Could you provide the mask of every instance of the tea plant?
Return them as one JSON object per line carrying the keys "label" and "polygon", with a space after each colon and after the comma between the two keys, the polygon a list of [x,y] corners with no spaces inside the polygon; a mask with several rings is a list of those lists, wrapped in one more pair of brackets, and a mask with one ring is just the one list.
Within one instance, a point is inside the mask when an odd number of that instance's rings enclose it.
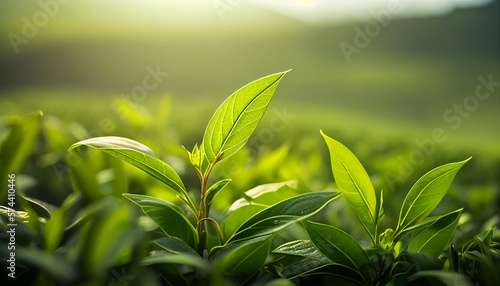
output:
{"label": "tea plant", "polygon": [[355,213],[360,223],[372,241],[371,247],[364,248],[348,233],[336,227],[309,221],[303,222],[311,240],[301,240],[289,242],[275,249],[273,253],[282,255],[273,264],[276,273],[282,277],[293,278],[318,274],[330,276],[332,280],[338,280],[347,285],[383,285],[390,282],[405,283],[420,279],[426,279],[426,275],[435,276],[439,279],[462,279],[460,275],[451,273],[424,271],[442,269],[443,263],[439,258],[451,240],[461,216],[462,209],[438,216],[428,217],[444,196],[460,168],[470,159],[437,167],[424,175],[415,183],[408,193],[401,207],[398,224],[395,229],[388,228],[384,232],[380,228],[380,222],[384,214],[383,201],[383,192],[376,193],[367,173],[355,155],[344,145],[322,133],[330,153],[331,165],[336,184],[349,205]]}
{"label": "tea plant", "polygon": [[[164,183],[169,191],[175,192],[178,199],[187,207],[185,211],[174,204],[154,197],[136,194],[124,194],[125,197],[141,208],[145,215],[154,221],[164,233],[164,237],[154,240],[159,249],[143,261],[147,265],[168,265],[177,264],[188,265],[197,270],[197,276],[208,275],[208,266],[218,270],[211,273],[223,273],[227,277],[240,283],[244,282],[258,272],[265,263],[273,238],[277,232],[291,224],[302,220],[316,213],[333,200],[339,197],[340,193],[331,191],[321,192],[305,192],[294,188],[291,193],[278,194],[274,204],[264,202],[228,215],[222,220],[223,230],[217,221],[210,216],[210,205],[219,192],[229,183],[231,179],[224,179],[209,185],[210,175],[217,163],[228,158],[235,153],[244,145],[259,123],[279,83],[287,72],[282,72],[259,79],[241,88],[227,98],[217,110],[208,124],[201,144],[188,151],[189,159],[199,177],[200,185],[199,193],[189,195],[179,176],[169,165],[159,159],[152,150],[142,144],[127,138],[115,137],[98,137],[75,143],[69,150],[85,145],[105,152],[135,166]],[[176,284],[194,278],[189,276],[190,272],[181,274],[177,268],[164,269],[160,271],[167,282]],[[216,243],[211,244],[207,242],[215,240],[208,236],[210,227],[215,230]],[[216,277],[212,274],[211,281],[218,281],[224,277]],[[212,267],[208,265],[201,257],[210,259]],[[266,191],[275,192],[281,186],[277,186]]]}

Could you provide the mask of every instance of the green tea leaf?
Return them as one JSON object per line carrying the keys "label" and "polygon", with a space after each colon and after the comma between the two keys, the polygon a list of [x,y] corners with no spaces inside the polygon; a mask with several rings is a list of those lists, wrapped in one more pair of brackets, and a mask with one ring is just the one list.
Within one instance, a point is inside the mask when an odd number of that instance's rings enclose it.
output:
{"label": "green tea leaf", "polygon": [[279,276],[288,278],[292,279],[303,276],[307,276],[310,271],[313,271],[326,265],[332,264],[331,260],[323,256],[320,258],[309,258],[301,256],[287,255],[282,257],[281,257],[271,263],[271,265],[278,274]]}
{"label": "green tea leaf", "polygon": [[[359,285],[369,285],[364,280],[360,273],[344,265],[334,263],[325,265],[323,265],[319,264],[317,267],[312,267],[300,275],[290,277],[291,271],[294,270],[292,267],[309,267],[306,265],[296,265],[290,266],[284,269],[283,274],[291,279],[297,277],[317,275],[324,276],[330,276],[327,280],[329,285],[340,285],[344,286]],[[302,263],[315,263],[309,260]]]}
{"label": "green tea leaf", "polygon": [[322,224],[306,221],[304,225],[310,236],[312,241],[317,248],[321,252],[332,261],[346,266],[360,273],[363,273],[362,269],[364,265],[368,265],[370,262],[369,258],[367,254],[355,239],[345,232],[337,228]]}
{"label": "green tea leaf", "polygon": [[[42,113],[40,110],[40,112],[27,114],[22,116],[16,117],[11,124],[10,131],[0,144],[0,178],[3,180],[7,180],[7,174],[15,174],[19,172],[32,150],[39,132]],[[0,201],[3,201],[7,194],[7,188],[0,188]]]}
{"label": "green tea leaf", "polygon": [[456,228],[463,209],[461,209],[445,215],[435,221],[414,237],[412,239],[408,245],[407,250],[417,252],[427,253],[438,257],[449,243],[452,238]]}
{"label": "green tea leaf", "polygon": [[165,238],[161,238],[154,241],[157,245],[166,250],[172,253],[177,254],[186,254],[190,255],[199,256],[197,252],[183,241],[175,237],[167,237]]}
{"label": "green tea leaf", "polygon": [[160,251],[156,251],[154,254],[146,257],[142,260],[141,264],[145,266],[161,264],[173,264],[188,265],[196,268],[202,270],[207,270],[209,266],[207,262],[199,256],[196,256],[182,253],[174,254],[167,252]]}
{"label": "green tea leaf", "polygon": [[266,206],[260,205],[245,205],[240,207],[225,215],[222,220],[221,227],[224,233],[224,237],[228,238],[231,237],[242,224],[257,213],[261,211],[266,208]]}
{"label": "green tea leaf", "polygon": [[102,269],[109,269],[114,265],[118,265],[119,261],[126,255],[139,240],[143,236],[136,223],[131,223],[132,216],[130,207],[127,202],[108,197],[102,200],[106,202],[95,212],[91,216],[82,226],[79,230],[76,249],[79,251],[78,256],[78,260],[79,270],[86,275],[95,275],[102,273]]}
{"label": "green tea leaf", "polygon": [[156,222],[159,226],[168,236],[177,238],[183,241],[191,247],[191,248],[196,249],[197,245],[197,236],[196,231],[192,225],[179,208],[173,204],[163,200],[148,196],[132,194],[122,194],[128,199],[140,207],[146,215]]}
{"label": "green tea leaf", "polygon": [[314,259],[321,259],[326,258],[322,253],[318,251],[318,250],[310,240],[295,240],[297,241],[292,241],[279,246],[275,250],[271,251],[276,254],[280,254],[289,255],[299,256]]}
{"label": "green tea leaf", "polygon": [[328,147],[330,154],[331,164],[332,170],[337,186],[349,204],[356,214],[361,223],[374,242],[374,226],[377,220],[376,215],[376,209],[377,203],[375,191],[368,175],[362,165],[353,153],[346,147],[342,144],[321,132]]}
{"label": "green tea leaf", "polygon": [[130,164],[146,172],[170,187],[189,201],[191,201],[181,180],[177,173],[167,164],[160,160],[154,153],[154,152],[144,145],[128,138],[108,136],[109,137],[98,137],[85,140],[73,144],[69,149],[70,150],[83,145],[93,148],[101,150]]}
{"label": "green tea leaf", "polygon": [[288,71],[267,76],[250,83],[235,92],[224,101],[212,117],[205,131],[203,142],[205,153],[209,161],[213,162],[218,155],[222,154],[219,160],[225,159],[235,153],[243,146],[254,131],[261,119],[280,81]]}
{"label": "green tea leaf", "polygon": [[229,209],[225,211],[223,216],[222,225],[226,237],[230,237],[245,221],[263,209],[274,204],[301,194],[313,192],[297,180],[292,180],[284,182],[260,185],[244,193],[243,198],[234,202]]}
{"label": "green tea leaf", "polygon": [[221,180],[212,185],[206,192],[205,197],[205,201],[207,205],[210,205],[212,200],[217,193],[221,190],[230,182],[231,182],[231,179],[223,179],[225,180]]}
{"label": "green tea leaf", "polygon": [[66,226],[66,215],[62,209],[55,209],[51,214],[51,218],[47,222],[45,226],[45,233],[44,231],[45,239],[45,246],[47,253],[51,253],[56,250],[60,243]]}
{"label": "green tea leaf", "polygon": [[324,207],[330,202],[336,199],[340,196],[340,192],[320,192],[308,193],[296,196],[278,203],[267,208],[254,215],[240,226],[233,236],[230,237],[226,243],[230,243],[239,240],[245,240],[251,238],[275,233],[291,224],[299,221],[311,216],[316,213]]}
{"label": "green tea leaf", "polygon": [[274,235],[267,235],[251,239],[234,243],[220,250],[217,254],[218,259],[217,268],[221,269],[221,271],[227,275],[232,277],[242,283],[246,281],[261,269],[267,258]]}
{"label": "green tea leaf", "polygon": [[455,176],[460,169],[470,158],[460,162],[452,163],[440,166],[430,171],[424,175],[413,185],[405,199],[402,206],[399,218],[398,226],[396,230],[397,234],[406,228],[422,221],[430,214],[439,203],[446,193]]}
{"label": "green tea leaf", "polygon": [[401,271],[408,272],[409,270],[413,271],[434,270],[442,269],[443,263],[436,257],[432,255],[426,253],[407,251],[405,250],[398,254],[396,259],[397,263],[402,263],[402,266],[406,266],[407,270],[405,267],[396,268],[396,266],[392,271],[394,276],[397,272],[397,270],[401,273]]}

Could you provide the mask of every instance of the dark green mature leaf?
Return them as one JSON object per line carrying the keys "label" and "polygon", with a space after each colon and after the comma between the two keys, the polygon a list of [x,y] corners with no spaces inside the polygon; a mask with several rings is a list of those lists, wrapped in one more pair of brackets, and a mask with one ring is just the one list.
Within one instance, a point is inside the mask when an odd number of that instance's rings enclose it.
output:
{"label": "dark green mature leaf", "polygon": [[234,243],[223,248],[217,252],[217,259],[219,259],[216,267],[220,269],[224,273],[236,279],[241,283],[247,280],[261,269],[267,258],[274,235],[266,235],[251,239]]}
{"label": "dark green mature leaf", "polygon": [[435,221],[441,217],[439,216],[430,216],[418,223],[401,230],[399,232],[395,237],[395,234],[393,230],[393,241],[396,242],[400,240],[403,236],[411,232],[414,232],[419,231],[423,229],[431,224]]}
{"label": "dark green mature leaf", "polygon": [[152,255],[148,256],[143,259],[141,264],[145,266],[163,264],[175,264],[186,265],[191,266],[205,272],[209,270],[209,265],[206,260],[198,256],[191,255],[182,253],[177,254],[173,254],[165,251],[155,251]]}
{"label": "dark green mature leaf", "polygon": [[299,221],[311,216],[316,213],[324,207],[330,202],[339,197],[341,193],[328,191],[329,192],[320,192],[308,193],[290,198],[269,207],[261,211],[253,216],[241,225],[237,230],[234,235],[230,237],[226,243],[230,243],[240,240],[245,240],[251,238],[275,233],[291,224]]}
{"label": "dark green mature leaf", "polygon": [[322,224],[306,221],[304,225],[310,236],[312,241],[317,248],[322,253],[332,261],[340,264],[362,273],[362,269],[364,265],[368,265],[370,262],[369,258],[367,254],[355,239],[345,232],[337,228]]}
{"label": "dark green mature leaf", "polygon": [[263,209],[274,204],[301,194],[310,192],[312,191],[296,180],[291,180],[291,181],[269,184],[260,185],[250,190],[245,192],[243,198],[236,201],[231,206],[224,214],[222,222],[222,226],[224,230],[225,237],[229,237],[234,234],[238,227],[242,225],[245,221]]}
{"label": "dark green mature leaf", "polygon": [[242,224],[254,215],[267,207],[263,205],[245,205],[234,210],[225,216],[224,217],[221,224],[221,229],[222,227],[224,233],[224,237],[228,238],[231,237]]}
{"label": "dark green mature leaf", "polygon": [[130,164],[146,172],[167,185],[189,201],[191,201],[179,176],[170,166],[162,161],[146,146],[133,140],[126,138],[109,136],[107,137],[100,137],[83,140],[72,145],[69,149],[70,150],[83,145],[101,150]]}
{"label": "dark green mature leaf", "polygon": [[297,241],[292,241],[281,245],[271,252],[278,254],[293,255],[314,259],[326,258],[322,253],[318,251],[318,250],[310,240],[295,240]]}
{"label": "dark green mature leaf", "polygon": [[362,275],[358,272],[344,265],[338,264],[332,263],[334,264],[325,265],[312,270],[305,273],[301,276],[312,275],[330,276],[327,280],[328,285],[340,285],[344,286],[359,285],[369,285],[364,279]]}
{"label": "dark green mature leaf", "polygon": [[286,71],[261,78],[246,85],[235,92],[225,100],[217,110],[211,119],[205,131],[203,142],[205,153],[209,161],[213,162],[218,155],[222,153],[220,160],[227,158],[236,152],[243,146],[254,131],[261,119],[280,81],[288,71]]}
{"label": "dark green mature leaf", "polygon": [[199,256],[197,252],[183,241],[175,237],[168,237],[164,238],[158,239],[154,241],[157,245],[166,250],[172,253],[177,254],[187,254],[197,256]]}
{"label": "dark green mature leaf", "polygon": [[293,278],[305,275],[309,272],[333,263],[333,262],[322,254],[313,244],[310,240],[296,240],[284,244],[272,251],[275,254],[287,255],[273,263],[274,268],[279,272],[282,277]]}
{"label": "dark green mature leaf", "polygon": [[332,263],[329,259],[323,256],[317,259],[302,257],[304,256],[283,255],[269,264],[270,267],[269,270],[276,273],[273,273],[278,276],[293,279],[297,277],[306,276],[306,273]]}
{"label": "dark green mature leaf", "polygon": [[[407,251],[406,250],[399,253],[397,257],[395,266],[392,271],[393,276],[400,274],[404,272],[410,272],[412,273],[425,270],[438,270],[442,268],[442,263],[439,259],[432,255],[426,253]],[[396,263],[400,263],[402,267],[396,267]]]}
{"label": "dark green mature leaf", "polygon": [[349,204],[356,214],[361,223],[374,242],[373,228],[376,222],[376,209],[377,203],[375,191],[367,173],[362,165],[353,153],[346,147],[342,144],[321,132],[328,147],[330,154],[331,164],[332,170],[337,186]]}
{"label": "dark green mature leaf", "polygon": [[[0,148],[0,179],[7,181],[7,174],[15,174],[19,172],[26,159],[30,154],[35,144],[40,129],[40,125],[42,114],[41,110],[40,112],[23,115],[14,119],[11,125],[10,131],[1,143]],[[7,188],[4,187],[0,189],[0,201],[7,197]]]}
{"label": "dark green mature leaf", "polygon": [[148,196],[132,194],[122,194],[128,199],[139,206],[145,214],[158,224],[161,229],[169,236],[179,238],[191,247],[191,248],[196,249],[197,245],[197,236],[196,231],[192,225],[179,208],[173,204],[163,200]]}
{"label": "dark green mature leaf", "polygon": [[455,176],[460,169],[470,158],[460,162],[452,163],[440,166],[430,171],[421,177],[411,188],[403,203],[400,214],[398,226],[395,233],[397,233],[410,226],[417,224],[426,218],[434,209],[439,203],[446,193]]}
{"label": "dark green mature leaf", "polygon": [[439,218],[414,237],[412,239],[408,245],[407,250],[417,252],[427,253],[438,257],[449,243],[453,236],[463,209],[461,209],[445,215]]}

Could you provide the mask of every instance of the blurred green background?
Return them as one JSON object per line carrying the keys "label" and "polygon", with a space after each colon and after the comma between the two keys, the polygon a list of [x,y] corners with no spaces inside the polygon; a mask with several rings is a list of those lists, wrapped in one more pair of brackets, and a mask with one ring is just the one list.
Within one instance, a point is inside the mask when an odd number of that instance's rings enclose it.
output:
{"label": "blurred green background", "polygon": [[[439,213],[465,207],[476,228],[498,223],[500,163],[500,101],[498,87],[493,85],[489,99],[474,101],[476,88],[481,82],[478,77],[500,82],[500,5],[499,1],[449,2],[448,6],[428,1],[420,5],[401,0],[401,13],[390,13],[385,1],[372,1],[374,6],[323,1],[108,1],[54,1],[41,2],[0,2],[0,63],[0,110],[2,117],[0,133],[3,138],[18,115],[42,109],[41,132],[22,170],[21,189],[30,196],[57,206],[72,192],[89,190],[86,197],[89,202],[107,195],[120,196],[121,192],[145,193],[174,200],[159,183],[129,166],[125,166],[128,180],[118,176],[111,159],[101,154],[90,153],[97,159],[72,159],[66,149],[74,142],[91,137],[108,135],[129,137],[150,147],[180,173],[188,189],[197,190],[197,180],[181,144],[189,149],[202,139],[204,129],[214,111],[227,96],[248,82],[272,73],[293,69],[282,81],[261,124],[243,151],[217,168],[216,176],[233,178],[233,184],[219,196],[216,208],[220,213],[244,192],[259,184],[298,179],[315,190],[334,188],[326,147],[319,133],[320,129],[352,150],[366,167],[378,191],[384,189],[387,205],[387,225],[393,225],[399,206],[412,183],[431,168],[453,161],[475,157],[459,174]],[[340,211],[352,219],[353,215],[347,207],[330,209],[332,223],[349,225],[349,220],[337,215]],[[82,171],[95,178],[95,185],[85,187],[75,182]],[[358,50],[347,58],[340,47],[345,42]],[[431,141],[437,127],[442,132],[443,142]],[[115,192],[108,182],[128,181]],[[391,16],[385,24],[372,24],[383,15]],[[469,105],[461,114],[457,105]]]}

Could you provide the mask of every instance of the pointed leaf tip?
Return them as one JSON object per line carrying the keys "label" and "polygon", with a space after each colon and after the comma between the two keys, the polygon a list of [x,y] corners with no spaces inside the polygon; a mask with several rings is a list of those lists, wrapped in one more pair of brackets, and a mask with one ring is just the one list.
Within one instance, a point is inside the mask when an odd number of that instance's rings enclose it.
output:
{"label": "pointed leaf tip", "polygon": [[209,162],[214,162],[217,157],[220,161],[231,156],[244,146],[262,118],[275,91],[279,83],[284,76],[288,71],[274,74],[256,80],[242,87],[227,98],[219,107],[212,117],[205,131],[203,142],[203,147],[207,158]]}

